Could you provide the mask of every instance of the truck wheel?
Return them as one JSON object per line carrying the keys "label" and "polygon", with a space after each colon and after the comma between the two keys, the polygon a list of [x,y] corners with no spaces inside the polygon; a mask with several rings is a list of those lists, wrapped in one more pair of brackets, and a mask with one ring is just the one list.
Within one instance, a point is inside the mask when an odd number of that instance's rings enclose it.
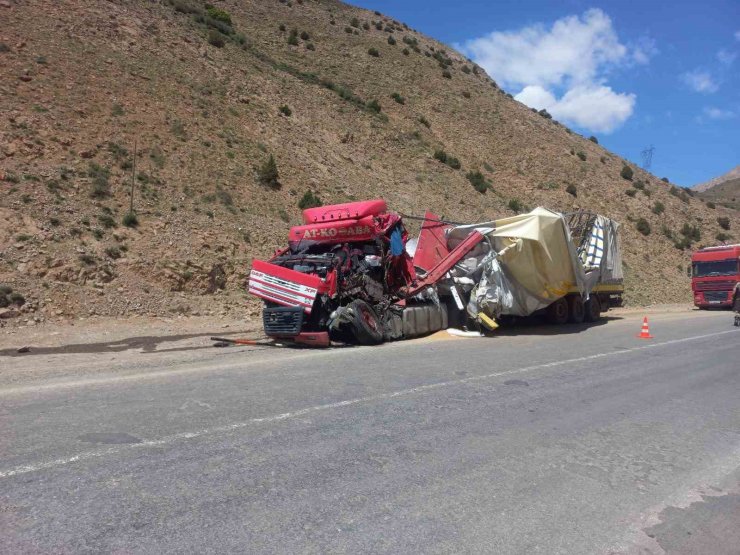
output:
{"label": "truck wheel", "polygon": [[600,316],[601,308],[599,298],[595,295],[591,295],[589,299],[585,304],[585,321],[590,322],[594,322],[599,320]]}
{"label": "truck wheel", "polygon": [[560,325],[564,324],[568,321],[569,311],[568,303],[565,297],[563,297],[555,301],[546,308],[546,318],[549,323]]}
{"label": "truck wheel", "polygon": [[585,317],[585,307],[581,295],[571,295],[568,299],[569,317],[568,321],[575,324],[579,324],[583,322]]}
{"label": "truck wheel", "polygon": [[383,342],[383,329],[381,323],[372,307],[362,300],[358,299],[349,304],[352,312],[352,318],[351,325],[353,334],[358,343],[362,345],[375,345]]}

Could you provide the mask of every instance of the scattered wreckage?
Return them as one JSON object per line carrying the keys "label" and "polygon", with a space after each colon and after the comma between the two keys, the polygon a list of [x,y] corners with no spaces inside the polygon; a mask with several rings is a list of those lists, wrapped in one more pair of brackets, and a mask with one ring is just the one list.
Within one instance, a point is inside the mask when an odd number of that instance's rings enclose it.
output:
{"label": "scattered wreckage", "polygon": [[603,216],[585,211],[562,214],[538,207],[529,213],[466,226],[444,221],[430,211],[425,214],[418,239],[410,239],[401,215],[388,210],[383,199],[311,208],[303,211],[303,224],[290,228],[288,245],[268,261],[255,260],[248,281],[249,292],[264,300],[263,318],[264,332],[271,338],[327,347],[331,340],[369,344],[420,336],[450,327],[495,330],[503,319],[542,313],[554,324],[577,323],[596,320],[610,307],[620,305],[623,290],[621,261],[617,223]]}

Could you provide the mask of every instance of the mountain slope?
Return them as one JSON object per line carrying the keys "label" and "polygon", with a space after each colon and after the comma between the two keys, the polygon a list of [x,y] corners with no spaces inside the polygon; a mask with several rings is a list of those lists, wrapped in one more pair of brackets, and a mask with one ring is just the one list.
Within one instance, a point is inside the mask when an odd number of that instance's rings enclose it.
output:
{"label": "mountain slope", "polygon": [[692,189],[698,192],[705,192],[727,181],[732,180],[740,179],[740,166],[737,166],[728,172],[720,176],[714,178],[708,181],[694,186]]}
{"label": "mountain slope", "polygon": [[[622,221],[628,303],[690,301],[684,270],[689,253],[674,246],[684,225],[700,228],[703,242],[713,243],[719,216],[728,216],[733,234],[740,225],[737,212],[720,207],[713,211],[688,194],[636,168],[630,181],[620,176],[625,160],[511,99],[481,70],[452,50],[386,17],[334,1],[223,1],[209,12],[196,0],[59,2],[32,0],[0,9],[7,24],[0,33],[0,64],[7,79],[0,83],[0,93],[7,108],[0,124],[0,280],[26,296],[40,319],[95,314],[241,313],[244,309],[243,284],[252,258],[266,256],[285,243],[289,226],[299,222],[299,201],[309,190],[328,203],[383,196],[393,209],[417,215],[428,207],[458,222],[487,219],[512,213],[512,208],[542,206],[565,211],[585,207]],[[134,146],[137,152],[134,206],[139,225],[129,228],[121,224],[129,208]],[[258,170],[272,154],[277,164],[280,187],[264,184]],[[465,175],[478,170],[492,188],[477,193]],[[460,160],[460,170],[442,163],[433,156],[439,149]],[[646,237],[636,230],[637,219],[644,218],[653,230]],[[250,302],[246,313],[257,315],[257,303]]]}

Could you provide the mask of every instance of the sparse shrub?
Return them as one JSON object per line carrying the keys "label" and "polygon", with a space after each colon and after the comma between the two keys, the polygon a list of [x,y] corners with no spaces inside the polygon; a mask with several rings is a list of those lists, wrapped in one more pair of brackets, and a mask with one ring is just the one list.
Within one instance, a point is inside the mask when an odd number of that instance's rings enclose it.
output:
{"label": "sparse shrub", "polygon": [[350,22],[350,24],[352,27],[359,28],[360,26],[360,22],[358,18],[357,17],[353,17]]}
{"label": "sparse shrub", "polygon": [[463,97],[467,99],[470,99],[471,97],[471,93],[468,91],[463,91],[462,94]]}
{"label": "sparse shrub", "polygon": [[300,38],[305,41],[309,40],[310,38],[310,36],[308,32],[304,31],[302,31],[300,35]]}
{"label": "sparse shrub", "polygon": [[596,144],[599,144],[597,137],[593,136],[591,136],[587,139],[590,141]]}
{"label": "sparse shrub", "polygon": [[674,235],[672,231],[669,227],[664,224],[663,224],[661,228],[661,231],[664,236],[669,239],[673,239]]}
{"label": "sparse shrub", "polygon": [[157,168],[163,168],[166,160],[164,155],[161,149],[157,146],[152,148],[152,149],[149,155],[150,160],[154,163]]}
{"label": "sparse shrub", "polygon": [[730,241],[731,237],[730,235],[723,232],[720,232],[716,234],[716,240],[720,242],[725,242]]}
{"label": "sparse shrub", "polygon": [[299,42],[297,35],[291,34],[290,34],[287,39],[287,43],[292,46],[296,46],[300,43]]}
{"label": "sparse shrub", "polygon": [[450,72],[451,71],[445,70],[442,72],[442,76],[447,79],[451,79],[452,77],[452,76]]}
{"label": "sparse shrub", "polygon": [[111,115],[116,116],[121,116],[125,114],[124,109],[122,105],[118,103],[114,103],[111,110]]}
{"label": "sparse shrub", "polygon": [[363,22],[362,27],[365,30],[369,30],[370,28],[370,24],[367,22]]}
{"label": "sparse shrub", "polygon": [[697,226],[686,223],[681,228],[680,232],[685,238],[691,242],[701,241],[701,234],[700,230]]}
{"label": "sparse shrub", "polygon": [[232,25],[232,21],[229,13],[226,11],[213,6],[207,5],[206,10],[206,14],[211,18],[217,21],[219,21],[228,25]]}
{"label": "sparse shrub", "polygon": [[544,109],[539,110],[538,113],[540,115],[546,119],[552,119],[552,116],[547,110],[543,108]]}
{"label": "sparse shrub", "polygon": [[289,117],[292,115],[292,111],[287,105],[283,105],[279,107],[279,112],[283,115],[287,117]]}
{"label": "sparse shrub", "polygon": [[98,216],[98,220],[101,225],[106,229],[115,228],[117,224],[111,215],[107,214],[102,215]]}
{"label": "sparse shrub", "polygon": [[4,296],[8,295],[13,292],[13,290],[11,286],[5,284],[1,284],[0,287],[0,295]]}
{"label": "sparse shrub", "polygon": [[208,33],[208,38],[207,36],[208,43],[215,47],[219,48],[223,48],[225,45],[225,36],[219,31],[215,29],[210,29]]}
{"label": "sparse shrub", "polygon": [[88,176],[92,178],[92,182],[93,188],[90,195],[94,198],[101,199],[110,196],[110,186],[109,182],[110,172],[108,168],[101,166],[95,162],[91,162],[88,169]]}
{"label": "sparse shrub", "polygon": [[425,126],[425,127],[430,128],[430,123],[424,116],[420,116],[418,119],[419,123],[420,123]]}
{"label": "sparse shrub", "polygon": [[391,45],[395,45],[396,43],[396,39],[391,35],[389,35],[387,39],[388,44]]}
{"label": "sparse shrub", "polygon": [[7,298],[10,304],[14,304],[18,306],[23,306],[26,301],[25,297],[21,294],[17,292],[12,292],[7,295]]}
{"label": "sparse shrub", "polygon": [[302,197],[298,203],[298,207],[303,210],[310,208],[318,207],[323,205],[323,203],[317,194],[313,193],[313,192],[309,190],[304,193]]}
{"label": "sparse shrub", "polygon": [[621,170],[620,172],[620,176],[624,179],[630,181],[632,180],[634,172],[633,172],[632,168],[625,164]]}
{"label": "sparse shrub", "polygon": [[471,73],[471,69],[466,65],[463,65],[461,69],[462,72],[466,74],[470,74]]}
{"label": "sparse shrub", "polygon": [[669,183],[669,179],[666,177],[662,177],[661,180],[662,181],[666,183]]}
{"label": "sparse shrub", "polygon": [[637,190],[633,188],[632,188],[625,190],[625,194],[631,197],[635,197],[637,192]]}
{"label": "sparse shrub", "polygon": [[577,197],[577,189],[575,185],[573,184],[569,184],[566,188],[566,192],[574,197]]}
{"label": "sparse shrub", "polygon": [[403,54],[407,56],[410,55],[410,52],[408,48],[404,48],[402,51]]}
{"label": "sparse shrub", "polygon": [[175,137],[183,141],[185,141],[187,137],[185,127],[182,121],[178,119],[174,119],[170,125],[170,130]]}
{"label": "sparse shrub", "polygon": [[136,228],[139,224],[138,218],[134,212],[127,212],[124,216],[122,220],[123,225],[130,228]]}
{"label": "sparse shrub", "polygon": [[95,259],[92,255],[84,253],[79,255],[79,259],[83,264],[88,265],[92,265],[95,263]]}
{"label": "sparse shrub", "polygon": [[394,91],[390,96],[394,101],[401,105],[405,104],[405,98],[398,93]]}
{"label": "sparse shrub", "polygon": [[684,189],[679,188],[672,185],[669,190],[669,194],[678,198],[684,202],[689,204],[689,196]]}
{"label": "sparse shrub", "polygon": [[366,105],[367,109],[374,113],[380,113],[382,109],[382,108],[378,101],[374,99],[368,101]]}
{"label": "sparse shrub", "polygon": [[659,201],[656,201],[652,208],[652,212],[657,215],[661,214],[665,211],[665,207],[663,203]]}
{"label": "sparse shrub", "polygon": [[287,213],[284,209],[279,209],[278,211],[278,215],[281,220],[287,224],[290,220],[289,216]]}
{"label": "sparse shrub", "polygon": [[634,189],[643,190],[645,189],[645,183],[641,180],[636,180],[633,184]]}
{"label": "sparse shrub", "polygon": [[447,159],[446,164],[453,169],[457,170],[461,168],[461,162],[456,157],[448,156]]}
{"label": "sparse shrub", "polygon": [[271,154],[268,160],[264,162],[258,170],[258,177],[261,184],[271,188],[275,189],[280,187],[279,181],[279,175],[275,160],[272,154]]}
{"label": "sparse shrub", "polygon": [[98,228],[94,228],[92,231],[93,237],[98,240],[102,239],[104,235],[104,233],[102,229]]}
{"label": "sparse shrub", "polygon": [[315,47],[313,43],[308,43],[305,45],[307,50],[314,51],[315,51]]}
{"label": "sparse shrub", "polygon": [[116,260],[114,259],[119,259],[121,256],[121,252],[119,247],[115,246],[110,246],[112,247],[107,247],[104,252],[110,258]]}
{"label": "sparse shrub", "polygon": [[508,208],[518,214],[519,212],[523,211],[523,206],[521,202],[517,199],[510,199],[508,202]]}
{"label": "sparse shrub", "polygon": [[284,32],[286,31],[286,27],[285,24],[280,24],[279,26],[279,30],[282,32]]}
{"label": "sparse shrub", "polygon": [[600,156],[600,161],[602,164],[606,164],[607,160],[608,160],[606,156],[602,156],[601,158]]}
{"label": "sparse shrub", "polygon": [[725,230],[729,230],[730,228],[730,221],[728,217],[717,217],[717,222],[720,227]]}
{"label": "sparse shrub", "polygon": [[54,217],[51,217],[49,220],[50,225],[54,226],[55,227],[59,226],[61,223],[61,222],[58,218]]}
{"label": "sparse shrub", "polygon": [[636,227],[637,231],[641,233],[642,235],[646,236],[650,235],[651,231],[650,225],[648,221],[643,218],[639,218],[636,223]]}
{"label": "sparse shrub", "polygon": [[713,202],[712,201],[708,201],[706,204],[707,207],[711,209],[715,209],[716,208],[716,204]]}
{"label": "sparse shrub", "polygon": [[587,157],[585,153],[582,151],[578,151],[577,154],[578,158],[582,161],[586,161]]}
{"label": "sparse shrub", "polygon": [[369,55],[373,57],[379,57],[380,55],[379,51],[375,48],[372,47],[368,49],[368,55]]}
{"label": "sparse shrub", "polygon": [[466,177],[473,187],[480,193],[485,194],[487,190],[491,187],[490,183],[480,171],[476,170],[477,171],[469,171],[466,175]]}

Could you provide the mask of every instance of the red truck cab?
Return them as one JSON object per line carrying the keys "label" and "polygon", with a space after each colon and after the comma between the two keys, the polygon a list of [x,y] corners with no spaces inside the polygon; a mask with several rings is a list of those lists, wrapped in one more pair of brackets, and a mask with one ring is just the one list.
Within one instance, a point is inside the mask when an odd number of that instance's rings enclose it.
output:
{"label": "red truck cab", "polygon": [[691,283],[694,300],[694,305],[701,309],[718,308],[737,308],[740,303],[740,244],[703,248],[693,253],[691,261]]}

